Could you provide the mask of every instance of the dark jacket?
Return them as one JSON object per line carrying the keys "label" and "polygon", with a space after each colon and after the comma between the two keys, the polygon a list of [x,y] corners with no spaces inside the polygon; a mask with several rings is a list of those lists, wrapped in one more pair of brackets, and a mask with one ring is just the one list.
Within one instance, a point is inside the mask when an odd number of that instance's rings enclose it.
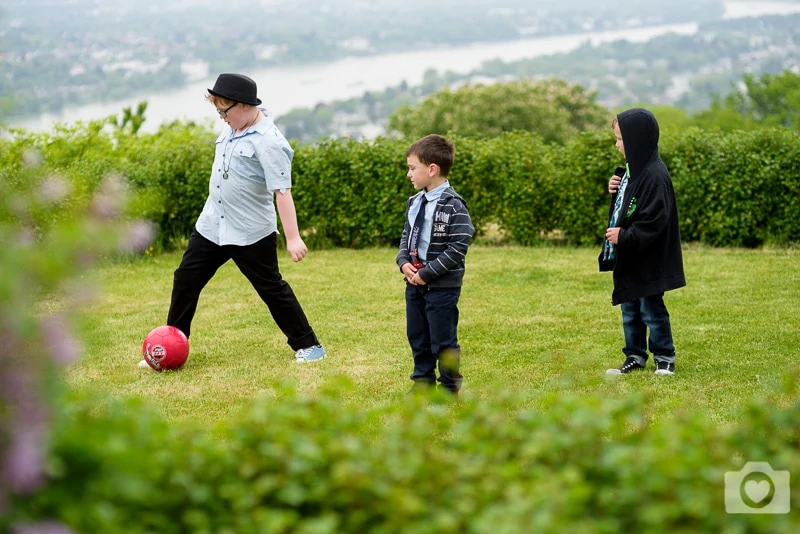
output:
{"label": "dark jacket", "polygon": [[[614,261],[603,261],[602,251],[599,258],[600,271],[613,270],[614,289],[612,295],[612,304],[618,304],[686,286],[683,267],[677,203],[670,175],[658,152],[659,129],[657,121],[651,112],[636,108],[620,113],[617,118],[630,172],[622,203],[622,213],[616,225],[621,227]],[[616,194],[611,197],[609,209],[609,221],[613,212],[616,199]]]}
{"label": "dark jacket", "polygon": [[[417,273],[429,287],[461,287],[465,269],[465,258],[474,230],[465,201],[449,186],[442,193],[436,205],[426,257],[425,267]],[[405,222],[396,262],[400,269],[406,263],[410,263],[411,259],[408,249],[408,236],[411,230],[411,226],[408,220],[408,212],[417,197],[425,193],[421,192],[409,198],[405,213]]]}

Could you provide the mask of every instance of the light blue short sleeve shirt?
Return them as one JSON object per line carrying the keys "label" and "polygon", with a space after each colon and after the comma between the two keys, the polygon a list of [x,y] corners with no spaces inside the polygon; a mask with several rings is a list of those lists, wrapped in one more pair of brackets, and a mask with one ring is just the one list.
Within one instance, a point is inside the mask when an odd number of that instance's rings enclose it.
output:
{"label": "light blue short sleeve shirt", "polygon": [[274,191],[291,189],[291,165],[294,152],[267,110],[261,109],[265,117],[242,134],[235,136],[233,129],[227,127],[216,140],[214,161],[209,182],[209,195],[196,224],[197,231],[207,239],[219,245],[250,245],[277,231],[277,215],[274,203]]}

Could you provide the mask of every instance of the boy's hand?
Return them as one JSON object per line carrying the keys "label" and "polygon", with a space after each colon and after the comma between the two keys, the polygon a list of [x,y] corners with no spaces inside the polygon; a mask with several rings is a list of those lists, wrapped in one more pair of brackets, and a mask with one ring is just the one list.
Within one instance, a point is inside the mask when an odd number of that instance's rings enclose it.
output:
{"label": "boy's hand", "polygon": [[619,227],[607,228],[605,236],[611,244],[616,245],[618,244],[618,238],[620,229]]}
{"label": "boy's hand", "polygon": [[421,278],[418,272],[416,272],[413,276],[410,281],[410,283],[414,285],[418,285],[422,286],[426,285],[425,281]]}
{"label": "boy's hand", "polygon": [[294,262],[298,262],[302,260],[307,254],[307,248],[301,237],[298,237],[293,239],[287,239],[287,249],[292,258]]}
{"label": "boy's hand", "polygon": [[414,276],[417,272],[417,269],[413,267],[412,263],[406,263],[401,267],[401,271],[402,271],[406,279],[409,283],[413,284],[413,280]]}
{"label": "boy's hand", "polygon": [[613,195],[618,191],[622,178],[614,174],[609,180],[608,189],[609,193]]}

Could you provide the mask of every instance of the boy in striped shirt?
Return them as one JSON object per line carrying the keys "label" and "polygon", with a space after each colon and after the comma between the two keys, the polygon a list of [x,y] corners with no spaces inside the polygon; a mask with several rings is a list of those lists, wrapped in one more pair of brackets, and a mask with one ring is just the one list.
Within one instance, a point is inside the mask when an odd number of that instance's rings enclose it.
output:
{"label": "boy in striped shirt", "polygon": [[433,387],[437,381],[436,370],[438,365],[440,385],[454,394],[458,393],[464,380],[460,372],[460,349],[457,336],[459,311],[457,307],[465,270],[465,258],[474,230],[465,200],[452,189],[447,178],[454,161],[455,150],[453,144],[436,134],[424,137],[412,144],[407,151],[408,176],[414,188],[421,191],[408,199],[405,221],[396,263],[405,277],[406,285],[405,297],[406,302],[407,335],[415,364],[411,376],[415,389]]}

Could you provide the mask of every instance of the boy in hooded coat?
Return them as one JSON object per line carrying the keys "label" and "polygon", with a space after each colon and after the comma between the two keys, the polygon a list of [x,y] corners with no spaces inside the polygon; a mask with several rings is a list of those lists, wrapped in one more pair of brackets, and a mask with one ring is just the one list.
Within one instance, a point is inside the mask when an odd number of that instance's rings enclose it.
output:
{"label": "boy in hooded coat", "polygon": [[677,203],[670,175],[658,152],[659,130],[658,123],[650,111],[636,107],[618,114],[612,124],[617,139],[616,147],[625,157],[628,164],[609,180],[610,197],[609,222],[599,260],[600,271],[613,271],[613,283],[612,304],[621,306],[625,345],[622,350],[626,357],[621,367],[607,370],[607,374],[625,374],[646,368],[648,344],[655,362],[657,375],[673,375],[675,368],[675,354],[669,314],[663,300],[664,292],[686,286],[683,267]]}

